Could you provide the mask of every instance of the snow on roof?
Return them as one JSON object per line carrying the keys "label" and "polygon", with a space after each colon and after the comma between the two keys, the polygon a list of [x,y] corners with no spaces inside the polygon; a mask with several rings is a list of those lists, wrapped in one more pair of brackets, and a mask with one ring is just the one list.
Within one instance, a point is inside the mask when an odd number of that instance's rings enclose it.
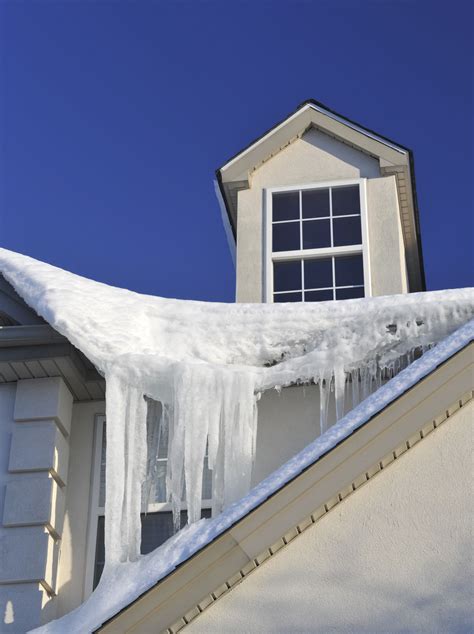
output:
{"label": "snow on roof", "polygon": [[[302,464],[334,446],[352,425],[359,425],[370,408],[388,396],[387,388],[366,399],[386,374],[395,375],[419,353],[427,351],[474,316],[474,289],[464,289],[334,302],[298,304],[223,304],[167,299],[140,294],[92,281],[5,249],[0,249],[0,271],[30,307],[81,350],[106,377],[107,441],[106,445],[105,568],[100,584],[81,614],[81,633],[93,610],[104,619],[116,610],[122,595],[122,604],[137,595],[255,505],[295,474]],[[327,399],[334,393],[337,418],[342,419],[296,459],[249,493],[256,442],[258,399],[263,390],[300,382],[319,384],[321,431],[325,431]],[[157,458],[147,446],[147,403],[144,396],[162,403],[163,415],[160,428],[168,428],[167,487],[175,519],[179,520],[184,483],[190,526],[157,551],[159,556],[140,557],[142,488],[147,475],[147,463]],[[207,445],[212,480],[214,518],[211,523],[200,523],[203,461]],[[347,379],[352,378],[353,402],[364,402],[344,418]],[[439,345],[412,368],[421,368],[445,349]],[[129,576],[140,578],[126,597],[122,593]],[[389,384],[396,391],[402,373]]]}
{"label": "snow on roof", "polygon": [[40,634],[61,634],[66,631],[76,634],[93,631],[128,605],[169,574],[178,566],[207,545],[306,469],[378,413],[456,353],[474,340],[474,318],[453,333],[362,402],[337,423],[255,487],[245,496],[213,519],[201,520],[181,530],[156,550],[134,562],[123,563],[102,583],[84,604],[69,614],[34,631]]}

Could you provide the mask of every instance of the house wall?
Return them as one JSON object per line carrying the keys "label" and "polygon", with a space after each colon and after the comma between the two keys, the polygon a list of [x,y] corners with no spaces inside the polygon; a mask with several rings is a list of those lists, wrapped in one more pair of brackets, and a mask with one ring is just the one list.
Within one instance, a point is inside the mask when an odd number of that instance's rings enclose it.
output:
{"label": "house wall", "polygon": [[[252,486],[258,483],[320,435],[320,424],[319,419],[320,403],[318,386],[293,386],[279,391],[271,390],[264,393],[258,404],[258,420],[256,458],[252,475]],[[334,398],[329,401],[328,416],[328,426],[336,421]],[[348,401],[347,405],[350,406],[350,395],[346,394]]]}
{"label": "house wall", "polygon": [[473,627],[471,603],[472,535],[471,519],[474,510],[471,492],[472,424],[474,414],[472,401],[422,441],[381,472],[367,484],[282,549],[186,627],[190,634],[231,632],[298,632],[325,633],[329,631],[371,633],[400,631],[421,632],[469,632]]}
{"label": "house wall", "polygon": [[55,617],[54,596],[56,592],[57,573],[67,481],[69,449],[68,444],[73,397],[60,377],[53,378],[28,379],[0,387],[0,429],[1,437],[0,454],[0,615],[2,619],[0,631],[21,633]]}
{"label": "house wall", "polygon": [[381,181],[379,186],[370,187],[370,196],[368,202],[369,242],[371,270],[375,276],[374,295],[407,292],[403,240],[399,227],[399,210],[394,176],[382,178],[378,160],[315,129],[311,129],[300,139],[296,140],[263,164],[251,176],[249,189],[238,191],[238,202],[236,270],[236,299],[240,302],[264,302],[263,269],[264,252],[263,211],[264,190],[269,188],[357,178],[367,178],[369,183]]}
{"label": "house wall", "polygon": [[95,430],[97,416],[105,414],[105,401],[95,401],[88,403],[75,403],[73,407],[70,440],[70,456],[68,478],[68,492],[66,503],[61,549],[61,555],[58,573],[58,595],[55,600],[57,617],[62,616],[78,606],[88,596],[88,591],[85,587],[86,569],[88,563],[89,553],[94,553],[94,546],[89,547],[88,540],[94,540],[95,536],[89,536],[89,516]]}

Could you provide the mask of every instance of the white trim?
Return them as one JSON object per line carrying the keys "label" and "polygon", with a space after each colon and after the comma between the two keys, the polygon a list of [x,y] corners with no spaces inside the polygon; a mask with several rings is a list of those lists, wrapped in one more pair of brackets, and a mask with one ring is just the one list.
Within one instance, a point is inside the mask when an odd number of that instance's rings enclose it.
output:
{"label": "white trim", "polygon": [[301,190],[321,188],[325,188],[343,186],[353,185],[358,184],[365,179],[359,178],[345,179],[325,181],[321,181],[302,184],[291,185],[278,187],[272,187],[267,190],[273,193],[288,192],[297,190]]}
{"label": "white trim", "polygon": [[315,249],[303,249],[296,251],[278,251],[273,253],[271,257],[272,261],[281,261],[302,259],[314,259],[342,255],[348,255],[362,253],[363,249],[363,244],[355,245],[336,247],[330,247]]}
{"label": "white trim", "polygon": [[360,185],[361,211],[361,222],[363,250],[363,265],[364,277],[365,297],[371,297],[372,295],[371,273],[370,258],[368,221],[367,200],[367,178],[362,178]]}
{"label": "white trim", "polygon": [[407,151],[398,146],[391,143],[375,134],[373,134],[358,126],[314,104],[305,104],[304,106],[288,117],[282,122],[271,130],[266,134],[221,167],[220,171],[227,169],[250,152],[256,147],[267,140],[290,122],[310,109],[317,111],[365,136],[374,140],[398,152],[403,155],[407,155]]}
{"label": "white trim", "polygon": [[[362,254],[364,275],[364,294],[366,298],[372,295],[370,268],[367,205],[366,178],[346,179],[268,188],[264,190],[263,205],[263,233],[264,239],[263,250],[263,267],[264,273],[263,302],[273,303],[273,263],[275,262],[332,257],[333,279],[335,283],[335,257],[342,255]],[[336,247],[332,246],[323,248],[273,252],[272,241],[272,193],[279,193],[340,187],[354,185],[359,185],[362,244]],[[299,195],[299,218],[293,222],[300,222],[300,244],[302,247],[302,227],[304,221],[302,217],[302,193]],[[330,207],[329,216],[324,219],[330,219],[331,244],[333,244],[333,231],[332,196],[330,196]],[[304,267],[302,264],[302,292],[312,289],[304,289]],[[358,214],[348,214],[337,218],[356,216]],[[336,292],[334,285],[333,295],[334,301]]]}
{"label": "white trim", "polygon": [[92,593],[93,589],[95,566],[95,558],[97,539],[97,529],[99,516],[103,514],[103,509],[99,505],[100,481],[102,445],[103,430],[105,421],[105,415],[96,415],[94,427],[93,448],[93,456],[91,470],[91,483],[87,539],[86,556],[86,570],[84,582],[84,600]]}
{"label": "white trim", "polygon": [[342,124],[360,133],[365,136],[374,140],[404,155],[408,152],[399,146],[392,143],[384,139],[376,134],[370,132],[353,123],[348,121],[342,117],[330,112],[323,108],[314,104],[308,104],[312,109],[317,111]]}

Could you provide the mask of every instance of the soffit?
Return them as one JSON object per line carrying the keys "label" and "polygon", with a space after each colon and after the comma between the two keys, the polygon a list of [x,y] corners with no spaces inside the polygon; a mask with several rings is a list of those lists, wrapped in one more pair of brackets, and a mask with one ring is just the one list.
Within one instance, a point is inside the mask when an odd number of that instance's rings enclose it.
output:
{"label": "soffit", "polygon": [[10,383],[24,379],[54,377],[61,376],[70,390],[75,401],[82,401],[105,400],[105,381],[89,360],[64,337],[48,325],[39,325],[13,326],[0,328],[0,384]]}

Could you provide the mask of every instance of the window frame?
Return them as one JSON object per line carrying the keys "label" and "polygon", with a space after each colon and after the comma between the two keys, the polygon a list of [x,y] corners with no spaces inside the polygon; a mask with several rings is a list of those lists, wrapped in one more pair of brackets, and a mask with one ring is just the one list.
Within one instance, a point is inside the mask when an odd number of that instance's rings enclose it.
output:
{"label": "window frame", "polygon": [[[263,244],[264,253],[263,262],[263,301],[267,303],[274,303],[273,263],[286,261],[325,258],[347,255],[362,255],[364,276],[364,297],[372,296],[369,254],[369,244],[367,210],[367,194],[366,183],[367,179],[363,178],[356,179],[348,179],[266,188],[264,192],[264,221]],[[279,251],[273,252],[272,243],[273,194],[290,192],[340,187],[358,184],[360,197],[360,212],[362,243],[358,245],[327,247],[312,249],[303,249],[288,251]],[[292,222],[302,222],[301,218]],[[300,194],[300,209],[301,207],[301,192]],[[332,211],[329,215],[332,219]]]}
{"label": "window frame", "polygon": [[[105,507],[99,505],[100,493],[102,442],[104,427],[106,420],[106,416],[102,414],[95,416],[93,440],[91,474],[91,481],[87,538],[85,575],[84,580],[84,601],[93,591],[98,528],[99,517],[105,516]],[[155,502],[147,506],[146,513],[172,512],[172,506],[170,502]],[[212,509],[212,499],[202,499],[202,509]],[[181,505],[181,510],[187,510],[187,504],[183,501]]]}

